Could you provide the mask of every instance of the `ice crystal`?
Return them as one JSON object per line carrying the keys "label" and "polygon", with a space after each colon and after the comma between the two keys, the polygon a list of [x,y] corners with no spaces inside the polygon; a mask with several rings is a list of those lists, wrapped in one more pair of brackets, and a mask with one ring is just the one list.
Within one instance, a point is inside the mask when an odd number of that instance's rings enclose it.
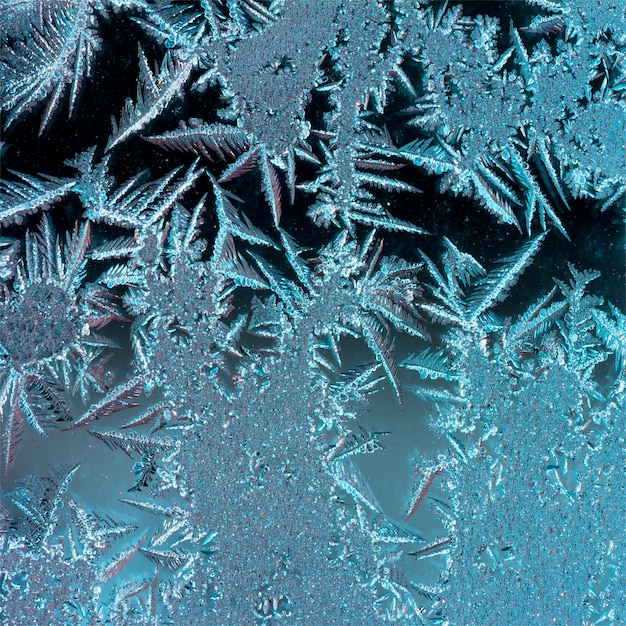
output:
{"label": "ice crystal", "polygon": [[[557,281],[565,300],[548,305],[554,291],[534,305],[511,327],[512,334],[504,345],[492,344],[491,334],[476,334],[472,327],[449,336],[446,342],[454,356],[451,364],[427,354],[409,359],[402,365],[418,372],[424,381],[441,377],[455,385],[451,392],[433,394],[440,411],[431,424],[450,441],[449,459],[437,470],[424,458],[417,464],[421,478],[409,506],[409,516],[423,506],[435,472],[444,472],[452,513],[442,521],[452,540],[452,549],[447,552],[447,566],[441,576],[440,595],[432,610],[445,616],[452,623],[483,623],[501,619],[506,623],[537,619],[567,623],[588,619],[601,613],[596,597],[601,573],[599,567],[608,541],[615,541],[608,521],[597,524],[596,483],[586,469],[608,461],[587,433],[592,424],[604,424],[602,437],[617,433],[590,398],[605,403],[598,391],[596,366],[606,358],[596,334],[605,332],[593,320],[605,314],[593,312],[603,301],[586,293],[586,287],[598,274],[571,269],[571,281]],[[488,586],[496,592],[487,602],[482,590]],[[419,398],[428,394],[422,382],[415,389]],[[521,594],[528,599],[521,604],[515,600]],[[564,340],[555,341],[555,330]]]}
{"label": "ice crystal", "polygon": [[116,346],[113,342],[95,331],[115,319],[124,320],[113,296],[85,283],[87,259],[86,255],[90,234],[90,222],[76,226],[75,233],[67,235],[65,248],[60,248],[49,219],[45,216],[37,232],[27,232],[25,242],[26,258],[18,263],[12,291],[6,288],[0,307],[0,346],[2,350],[0,365],[1,394],[0,409],[3,424],[4,464],[7,472],[15,456],[25,420],[42,436],[46,436],[46,429],[57,421],[70,419],[70,407],[62,392],[79,393],[84,398],[90,388],[100,389],[103,382],[97,374],[97,365],[104,348]]}

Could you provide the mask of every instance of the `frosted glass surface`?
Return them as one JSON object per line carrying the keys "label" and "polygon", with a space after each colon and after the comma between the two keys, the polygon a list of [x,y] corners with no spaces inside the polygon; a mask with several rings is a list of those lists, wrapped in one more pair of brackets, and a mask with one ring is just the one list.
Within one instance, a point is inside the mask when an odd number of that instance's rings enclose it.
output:
{"label": "frosted glass surface", "polygon": [[625,413],[626,6],[623,0],[430,1],[426,0],[75,0],[27,2],[0,1],[0,97],[2,116],[0,211],[0,622],[9,626],[121,625],[224,626],[271,625],[616,625],[626,623],[626,430]]}

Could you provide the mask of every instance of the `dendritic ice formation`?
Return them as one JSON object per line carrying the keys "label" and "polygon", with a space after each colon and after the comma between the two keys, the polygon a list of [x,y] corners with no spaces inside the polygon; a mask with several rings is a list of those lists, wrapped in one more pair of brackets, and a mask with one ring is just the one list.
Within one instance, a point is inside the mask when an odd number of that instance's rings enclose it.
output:
{"label": "dendritic ice formation", "polygon": [[[438,624],[621,624],[626,622],[626,316],[624,311],[624,212],[626,201],[626,5],[623,0],[530,0],[514,3],[407,0],[188,0],[75,0],[19,2],[0,0],[0,77],[3,132],[0,192],[0,414],[1,419],[0,620],[3,624],[305,624],[309,625]],[[395,429],[410,423],[414,446],[386,481],[401,503],[374,487],[370,458],[382,474]]]}

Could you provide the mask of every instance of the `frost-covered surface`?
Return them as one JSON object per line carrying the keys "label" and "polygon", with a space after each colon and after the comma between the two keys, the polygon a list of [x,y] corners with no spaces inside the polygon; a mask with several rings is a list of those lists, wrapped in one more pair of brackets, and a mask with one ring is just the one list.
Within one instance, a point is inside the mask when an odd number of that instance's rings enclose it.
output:
{"label": "frost-covered surface", "polygon": [[[530,0],[524,3],[333,0],[314,1],[210,0],[170,3],[139,0],[78,0],[18,3],[0,0],[0,77],[4,131],[0,191],[0,388],[2,499],[0,503],[0,617],[6,624],[620,624],[626,622],[626,572],[624,226],[626,192],[626,6],[622,1]],[[390,472],[384,457],[396,431],[412,433]]]}

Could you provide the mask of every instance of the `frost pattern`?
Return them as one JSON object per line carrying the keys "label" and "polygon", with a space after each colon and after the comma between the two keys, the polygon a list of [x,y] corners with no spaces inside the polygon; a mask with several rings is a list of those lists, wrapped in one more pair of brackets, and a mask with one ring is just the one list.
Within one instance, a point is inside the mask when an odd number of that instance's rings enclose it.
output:
{"label": "frost pattern", "polygon": [[[0,503],[0,615],[3,623],[116,624],[619,624],[625,622],[624,408],[626,320],[612,265],[626,202],[625,8],[618,1],[529,0],[522,6],[405,0],[229,1],[74,0],[13,3],[0,0],[0,71],[4,169],[0,183],[0,398],[3,497]],[[401,505],[376,488],[366,461],[385,458],[385,447],[409,418],[418,446],[388,491],[403,494]],[[378,398],[395,419],[372,424]],[[55,459],[48,469],[35,457],[46,441]],[[98,502],[95,486],[114,490],[113,501]],[[437,450],[427,448],[424,423],[438,440]]]}

